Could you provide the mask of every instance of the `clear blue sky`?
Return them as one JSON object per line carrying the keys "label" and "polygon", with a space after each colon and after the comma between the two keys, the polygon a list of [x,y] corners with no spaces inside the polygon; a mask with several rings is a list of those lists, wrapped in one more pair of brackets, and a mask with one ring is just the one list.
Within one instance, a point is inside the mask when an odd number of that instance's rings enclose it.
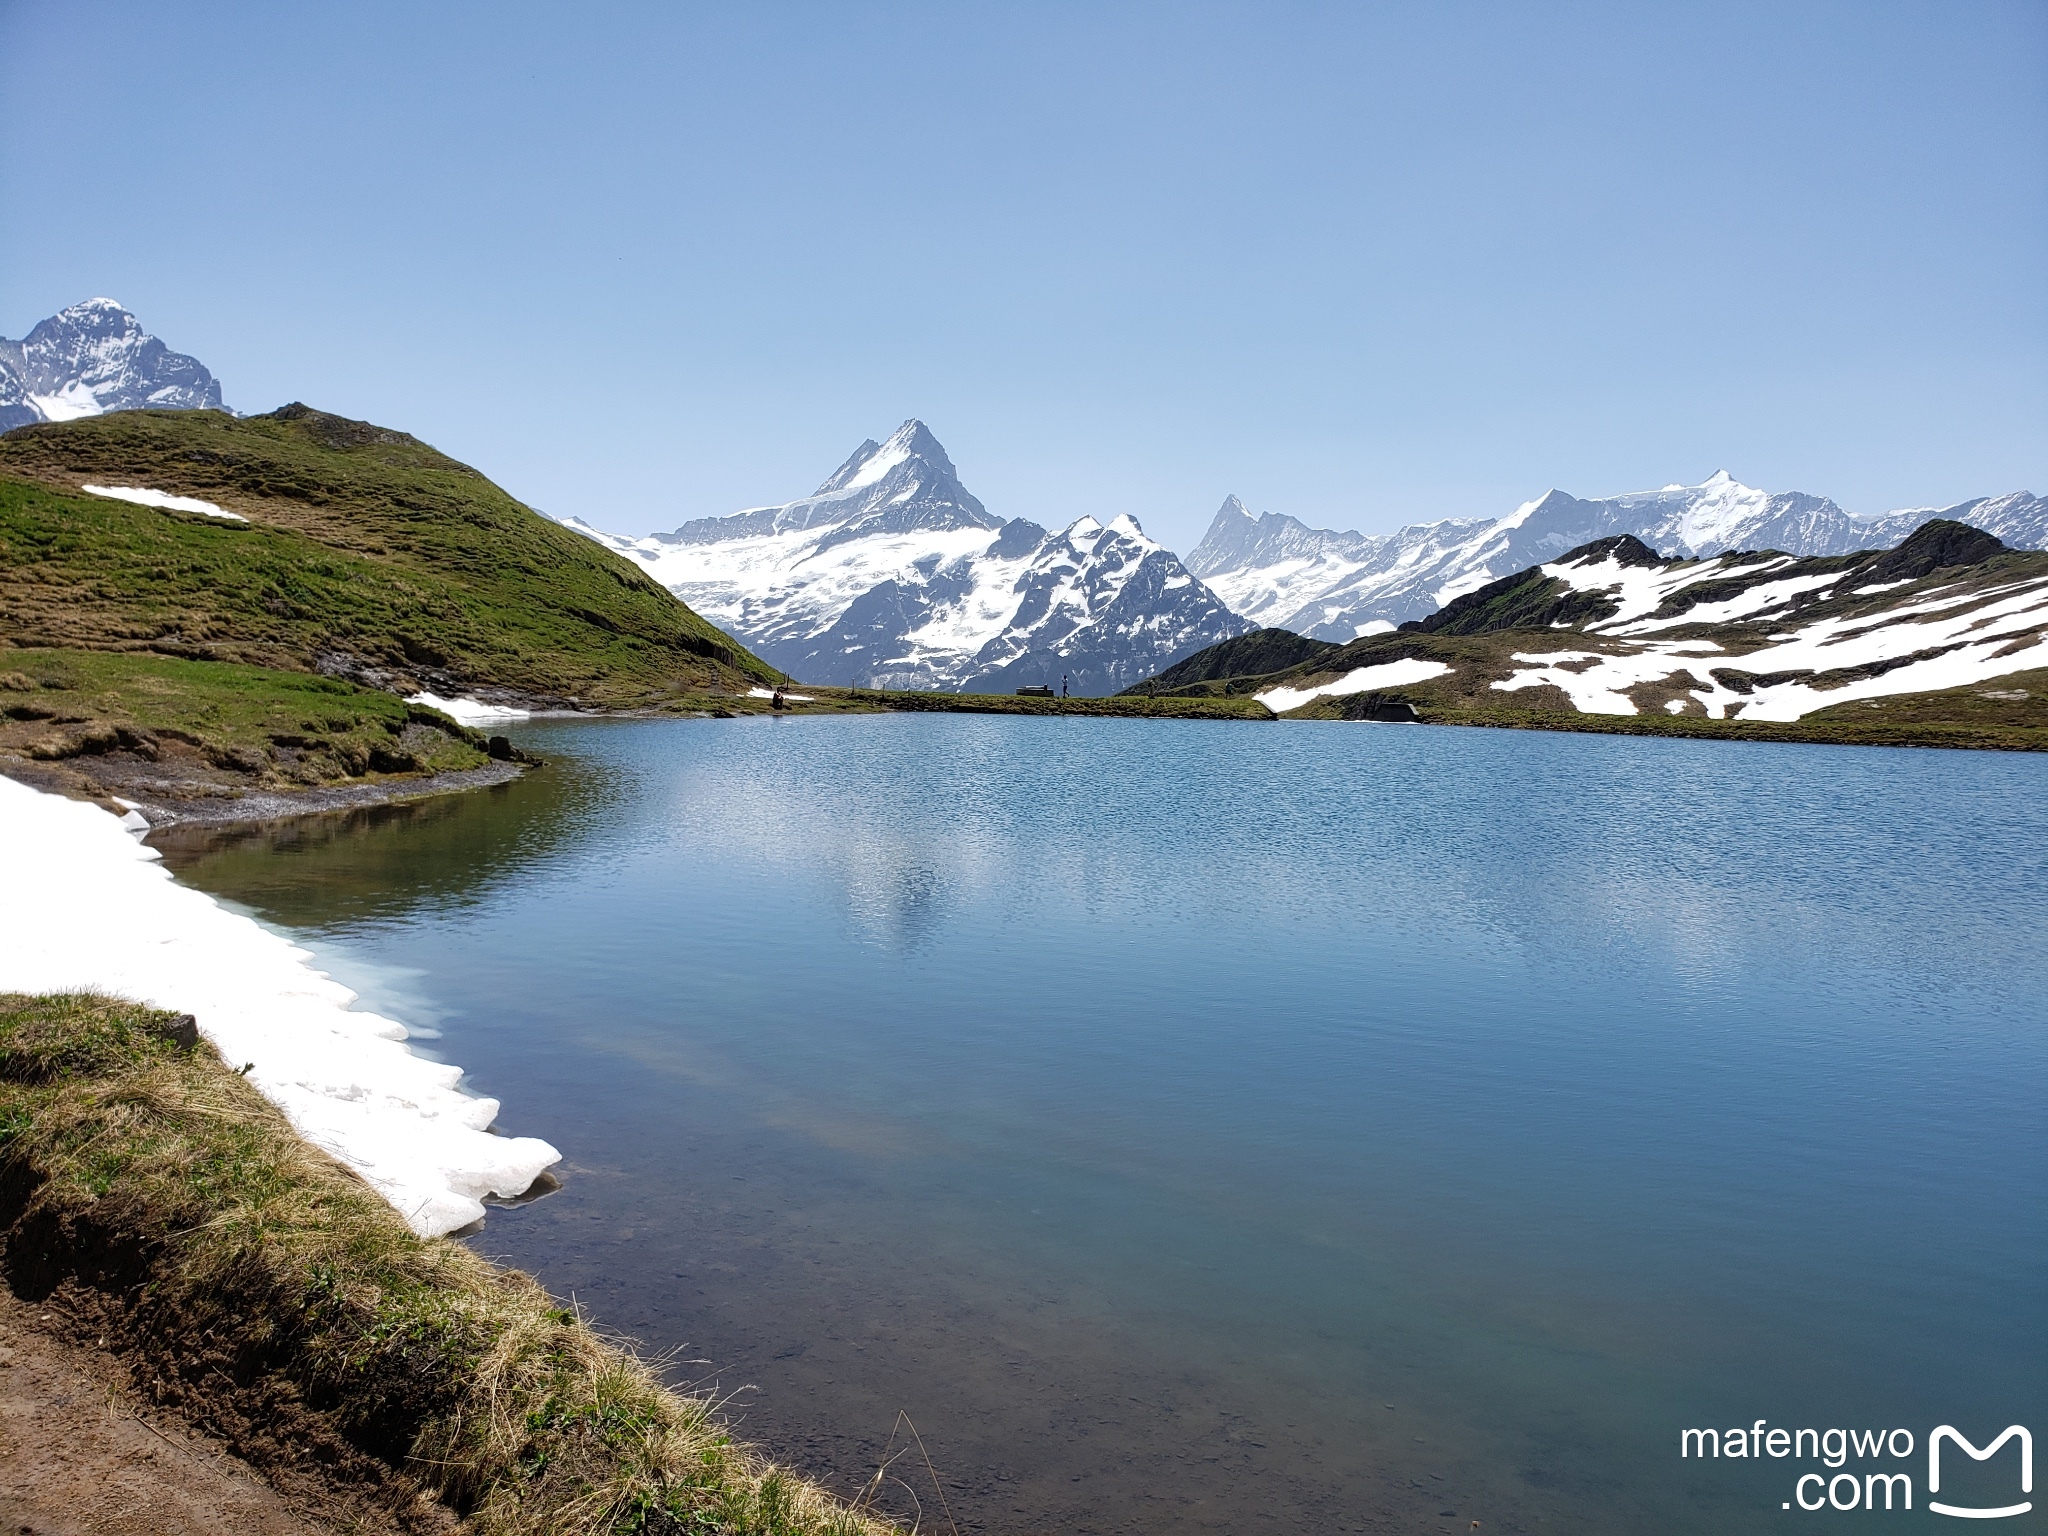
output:
{"label": "clear blue sky", "polygon": [[1863,513],[2048,484],[2048,2],[1930,4],[1034,6],[46,5],[0,0],[0,59],[10,143],[0,162],[0,335],[86,295],[110,294],[218,374],[236,408],[261,411],[293,398],[414,431],[544,508],[634,532],[806,493],[863,438],[924,417],[991,510],[1050,523],[1127,511],[1185,550],[1226,492],[1321,525],[1376,530],[1423,518],[1498,514],[1553,485],[1591,496],[1731,471],[1754,485],[1815,491]]}

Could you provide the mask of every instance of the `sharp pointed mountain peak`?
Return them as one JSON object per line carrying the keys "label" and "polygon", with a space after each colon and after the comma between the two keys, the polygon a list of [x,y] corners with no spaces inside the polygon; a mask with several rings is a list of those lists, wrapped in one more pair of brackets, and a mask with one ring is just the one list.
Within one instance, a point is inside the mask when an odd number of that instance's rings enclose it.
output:
{"label": "sharp pointed mountain peak", "polygon": [[950,459],[926,426],[913,417],[882,442],[865,441],[813,498],[687,523],[671,534],[636,540],[593,534],[636,560],[685,601],[795,677],[844,686],[985,691],[1068,681],[1077,695],[1113,693],[1189,653],[1249,627],[1128,513],[1077,516],[1057,533],[1025,518],[998,519],[961,486]]}
{"label": "sharp pointed mountain peak", "polygon": [[820,496],[867,487],[880,481],[899,465],[913,461],[923,461],[949,480],[957,480],[957,472],[941,444],[921,421],[913,418],[905,421],[883,444],[868,440],[814,493]]}
{"label": "sharp pointed mountain peak", "polygon": [[1249,519],[1252,515],[1247,507],[1237,495],[1233,493],[1226,496],[1215,516],[1220,519],[1231,516],[1243,517]]}
{"label": "sharp pointed mountain peak", "polygon": [[944,448],[923,422],[913,417],[903,423],[884,446],[884,451],[901,448],[906,457],[918,457],[931,461],[950,475],[957,474]]}

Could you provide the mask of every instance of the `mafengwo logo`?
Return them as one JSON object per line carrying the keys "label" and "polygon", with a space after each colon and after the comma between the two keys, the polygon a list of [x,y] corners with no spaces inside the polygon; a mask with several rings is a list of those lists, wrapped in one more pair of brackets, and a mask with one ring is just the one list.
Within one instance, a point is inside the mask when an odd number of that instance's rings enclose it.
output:
{"label": "mafengwo logo", "polygon": [[[1681,1458],[1816,1460],[1823,1470],[1800,1470],[1782,1509],[1837,1512],[1914,1509],[1913,1475],[1901,1463],[1910,1463],[1920,1442],[1912,1430],[1785,1429],[1759,1419],[1750,1428],[1682,1430]],[[1932,1513],[1970,1519],[1996,1519],[2027,1514],[2033,1509],[2033,1445],[2029,1428],[2011,1424],[1980,1448],[1953,1425],[1942,1424],[1926,1437],[1927,1476],[1925,1508]],[[1973,1463],[1988,1463],[2016,1441],[2016,1455],[2003,1458],[1991,1474],[2009,1490],[2015,1472],[2019,1498],[1993,1504],[1981,1498],[1986,1478],[1973,1474],[1967,1476],[1973,1503],[1943,1502],[1944,1454],[1952,1496],[1960,1474],[1969,1474]],[[1877,1462],[1877,1470],[1847,1467],[1851,1459]]]}

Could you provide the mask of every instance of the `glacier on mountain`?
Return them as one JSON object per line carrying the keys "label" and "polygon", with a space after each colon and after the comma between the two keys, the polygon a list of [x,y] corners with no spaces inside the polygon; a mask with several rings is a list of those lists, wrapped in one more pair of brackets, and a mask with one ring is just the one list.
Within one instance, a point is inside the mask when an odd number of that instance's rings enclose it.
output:
{"label": "glacier on mountain", "polygon": [[685,523],[672,532],[636,539],[605,533],[571,517],[563,522],[637,562],[672,592],[776,666],[804,682],[882,688],[995,692],[1041,682],[1080,695],[1112,694],[1193,652],[1252,628],[1126,514],[1107,523],[1086,516],[1055,532],[1028,520],[997,518],[965,489],[943,448],[922,422],[912,419],[881,444],[868,440],[808,498]]}
{"label": "glacier on mountain", "polygon": [[1589,542],[1626,533],[1669,555],[1704,557],[1732,551],[1774,549],[1797,555],[1828,555],[1895,545],[1932,517],[1952,518],[1985,529],[2017,548],[2048,548],[2048,501],[2024,492],[1936,509],[1915,509],[1857,519],[1826,498],[1795,492],[1771,493],[1747,487],[1723,470],[1698,486],[1675,486],[1587,501],[1553,490],[1500,519],[1458,519],[1408,526],[1383,536],[1312,529],[1293,518],[1268,512],[1255,518],[1235,495],[1226,500],[1186,563],[1237,614],[1256,623],[1341,643],[1433,612],[1460,595]]}
{"label": "glacier on mountain", "polygon": [[0,431],[40,421],[65,421],[112,411],[139,409],[224,409],[220,385],[198,360],[172,350],[142,328],[134,315],[113,299],[93,298],[70,306],[36,325],[23,340],[0,339]]}

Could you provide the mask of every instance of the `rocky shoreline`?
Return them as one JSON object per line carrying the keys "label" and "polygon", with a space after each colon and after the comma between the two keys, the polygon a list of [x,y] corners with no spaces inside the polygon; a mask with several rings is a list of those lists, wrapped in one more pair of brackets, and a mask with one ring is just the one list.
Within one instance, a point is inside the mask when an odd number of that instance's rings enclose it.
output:
{"label": "rocky shoreline", "polygon": [[111,755],[84,760],[50,763],[15,757],[0,757],[0,774],[37,790],[136,809],[152,828],[200,825],[232,825],[401,803],[512,782],[535,765],[528,762],[495,760],[481,767],[433,774],[397,776],[353,783],[291,789],[245,788],[214,781],[163,777],[159,765],[138,759],[128,764]]}

